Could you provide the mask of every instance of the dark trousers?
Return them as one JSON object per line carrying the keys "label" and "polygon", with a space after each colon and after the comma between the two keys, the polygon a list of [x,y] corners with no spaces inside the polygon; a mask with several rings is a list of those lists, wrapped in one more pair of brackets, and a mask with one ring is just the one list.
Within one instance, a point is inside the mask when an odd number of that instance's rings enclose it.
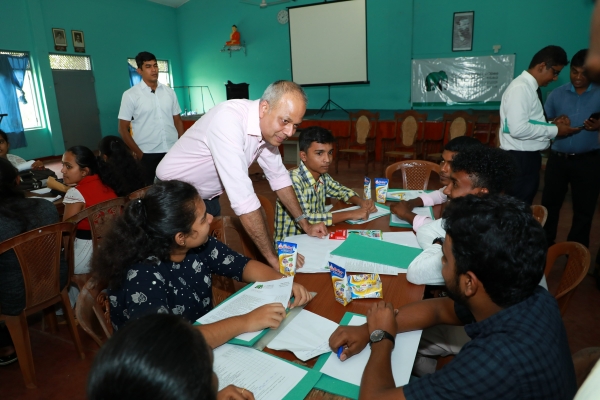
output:
{"label": "dark trousers", "polygon": [[207,213],[212,215],[215,217],[220,216],[221,212],[221,209],[219,201],[220,196],[218,196],[210,200],[204,200],[207,209]]}
{"label": "dark trousers", "polygon": [[158,165],[165,155],[167,153],[145,153],[140,161],[140,163],[144,175],[145,185],[153,185],[156,171]]}
{"label": "dark trousers", "polygon": [[556,237],[560,211],[570,183],[573,206],[573,217],[570,231],[567,240],[578,242],[588,247],[591,226],[600,190],[600,150],[576,156],[561,156],[554,152],[551,153],[546,166],[545,183],[542,199],[542,205],[548,209],[548,217],[544,227],[549,247],[553,244]]}
{"label": "dark trousers", "polygon": [[539,151],[518,151],[510,150],[509,153],[513,158],[517,167],[517,175],[513,187],[506,193],[512,196],[523,201],[529,205],[531,205],[538,189],[539,185],[541,162],[541,155]]}

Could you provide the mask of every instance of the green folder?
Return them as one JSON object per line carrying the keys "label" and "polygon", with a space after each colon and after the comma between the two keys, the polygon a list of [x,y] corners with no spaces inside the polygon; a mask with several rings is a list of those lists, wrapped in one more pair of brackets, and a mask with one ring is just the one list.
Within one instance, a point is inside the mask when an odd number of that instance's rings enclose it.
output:
{"label": "green folder", "polygon": [[324,375],[316,370],[299,364],[288,360],[283,359],[274,355],[268,353],[264,353],[273,357],[284,361],[308,372],[302,379],[282,400],[291,400],[304,399],[315,386],[320,379]]}
{"label": "green folder", "polygon": [[[390,214],[390,221],[389,226],[405,228],[412,228],[412,225],[409,223],[408,222],[404,223],[398,223],[392,222],[392,216],[395,214]],[[428,207],[431,219],[433,220],[435,219],[433,211],[433,207]]]}
{"label": "green folder", "polygon": [[[332,394],[346,397],[352,399],[358,399],[359,395],[360,387],[347,382],[342,381],[324,374],[322,375],[314,387],[315,388]],[[313,369],[319,372],[329,357],[331,353],[325,353],[319,357]],[[348,312],[346,312],[339,325],[348,325],[353,316],[357,315],[362,316],[364,315]]]}
{"label": "green folder", "polygon": [[[271,328],[266,328],[259,334],[250,341],[241,340],[234,337],[234,338],[230,339],[227,343],[249,347],[251,347],[263,337]],[[244,291],[252,287],[255,283],[248,283],[245,287],[234,293],[226,299],[221,302],[215,309],[219,308],[225,303],[231,299],[238,295]],[[197,320],[193,325],[202,325]]]}
{"label": "green folder", "polygon": [[422,249],[415,248],[387,242],[376,240],[358,235],[349,235],[347,239],[336,249],[330,253],[333,255],[386,265],[406,269],[411,262],[422,252]]}

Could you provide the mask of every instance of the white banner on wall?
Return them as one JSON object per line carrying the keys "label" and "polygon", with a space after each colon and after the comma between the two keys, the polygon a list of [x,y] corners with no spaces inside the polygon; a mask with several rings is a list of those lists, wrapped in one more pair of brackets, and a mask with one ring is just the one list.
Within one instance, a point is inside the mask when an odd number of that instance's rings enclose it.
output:
{"label": "white banner on wall", "polygon": [[499,55],[495,56],[424,59],[412,60],[411,103],[416,106],[448,106],[460,104],[499,104],[503,93],[514,77],[515,55]]}

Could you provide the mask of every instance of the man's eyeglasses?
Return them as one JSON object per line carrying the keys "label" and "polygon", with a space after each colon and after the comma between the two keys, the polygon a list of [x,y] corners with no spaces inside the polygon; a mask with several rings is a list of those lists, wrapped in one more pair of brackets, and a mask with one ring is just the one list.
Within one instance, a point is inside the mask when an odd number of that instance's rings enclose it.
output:
{"label": "man's eyeglasses", "polygon": [[559,75],[561,71],[554,68],[555,67],[550,67],[548,68],[552,69],[554,77],[560,76]]}

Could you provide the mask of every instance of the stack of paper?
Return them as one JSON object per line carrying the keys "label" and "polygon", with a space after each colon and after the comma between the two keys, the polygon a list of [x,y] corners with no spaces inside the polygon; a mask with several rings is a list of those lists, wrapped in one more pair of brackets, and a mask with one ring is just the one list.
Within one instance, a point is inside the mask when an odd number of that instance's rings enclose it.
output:
{"label": "stack of paper", "polygon": [[426,192],[423,190],[413,190],[393,189],[389,189],[386,195],[386,201],[399,201],[403,200],[405,201],[414,199],[420,196]]}
{"label": "stack of paper", "polygon": [[[54,197],[40,196],[32,196],[29,198],[41,198],[52,202],[57,200],[61,198],[61,197],[62,196],[58,195]],[[40,189],[32,190],[31,193],[40,194],[48,194],[52,191],[51,190],[50,188],[44,188]]]}
{"label": "stack of paper", "polygon": [[[350,220],[344,221],[350,224],[362,224],[373,220],[390,214],[389,207],[381,204],[375,204],[377,208],[377,212],[373,213],[370,213],[367,220]],[[352,207],[346,208],[339,210],[334,211],[331,213],[336,213],[338,212],[355,210],[361,208],[358,206],[354,206]]]}

